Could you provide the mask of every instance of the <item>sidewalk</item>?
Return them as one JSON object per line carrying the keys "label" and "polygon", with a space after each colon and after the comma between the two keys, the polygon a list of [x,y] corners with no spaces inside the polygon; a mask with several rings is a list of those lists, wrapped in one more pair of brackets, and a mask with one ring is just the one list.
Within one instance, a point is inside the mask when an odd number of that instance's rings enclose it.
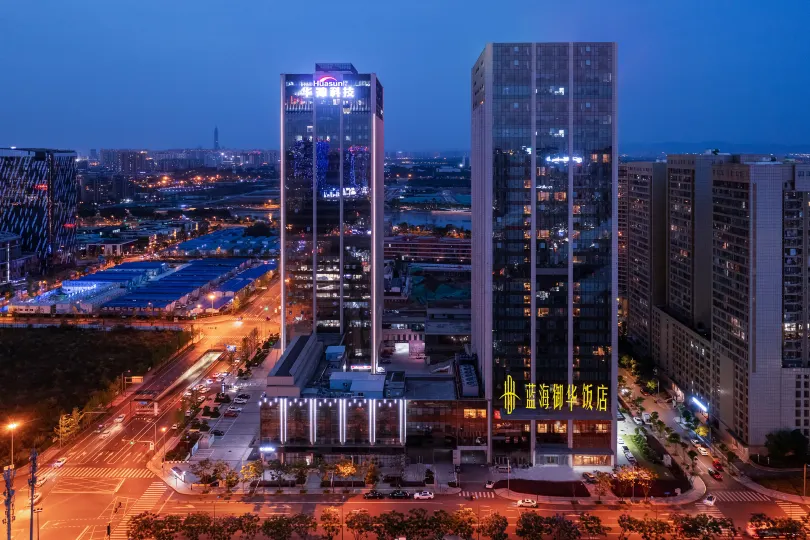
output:
{"label": "sidewalk", "polygon": [[767,488],[757,483],[744,475],[740,475],[736,477],[736,480],[751,490],[776,499],[799,504],[810,504],[810,497],[804,497],[785,493]]}
{"label": "sidewalk", "polygon": [[[569,505],[574,504],[586,506],[602,506],[619,503],[623,500],[626,504],[641,504],[642,499],[637,497],[635,503],[630,503],[627,497],[623,499],[610,492],[602,497],[600,505],[598,496],[591,497],[586,499],[571,497],[560,497],[542,496],[519,493],[513,490],[501,489],[495,489],[496,496],[510,500],[532,499],[541,504],[560,504]],[[702,499],[706,493],[706,486],[702,479],[695,477],[692,489],[685,493],[674,497],[660,498],[653,498],[645,503],[657,506],[668,506],[692,504]]]}

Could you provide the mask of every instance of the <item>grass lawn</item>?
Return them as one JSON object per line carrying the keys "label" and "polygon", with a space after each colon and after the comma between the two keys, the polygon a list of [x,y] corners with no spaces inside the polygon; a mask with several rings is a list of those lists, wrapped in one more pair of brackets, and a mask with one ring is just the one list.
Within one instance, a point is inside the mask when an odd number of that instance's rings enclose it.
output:
{"label": "grass lawn", "polygon": [[655,472],[660,479],[673,479],[675,478],[671,471],[665,466],[653,463],[647,460],[635,443],[631,435],[624,435],[624,445],[628,446],[634,456],[637,460],[639,466],[649,469]]}
{"label": "grass lawn", "polygon": [[764,487],[790,494],[802,496],[803,484],[803,476],[800,474],[794,476],[775,478],[758,478],[754,479],[756,482]]}

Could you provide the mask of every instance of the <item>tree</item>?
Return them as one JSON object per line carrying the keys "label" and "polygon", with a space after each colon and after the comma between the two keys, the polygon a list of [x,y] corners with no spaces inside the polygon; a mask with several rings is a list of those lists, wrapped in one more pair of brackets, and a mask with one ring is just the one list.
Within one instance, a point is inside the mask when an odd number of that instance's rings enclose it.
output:
{"label": "tree", "polygon": [[157,521],[154,533],[155,540],[174,540],[181,531],[183,519],[179,515],[171,514]]}
{"label": "tree", "polygon": [[241,538],[244,540],[253,540],[261,529],[260,519],[258,515],[250,513],[245,513],[239,517],[240,524],[238,525],[241,532]]}
{"label": "tree", "polygon": [[374,462],[370,462],[366,470],[365,479],[365,484],[375,486],[379,480],[380,476],[379,470]]}
{"label": "tree", "polygon": [[496,512],[484,518],[479,526],[479,532],[492,540],[507,540],[508,538],[506,531],[508,527],[508,519]]}
{"label": "tree", "polygon": [[355,475],[357,471],[356,465],[350,460],[343,460],[335,464],[335,473],[344,480]]}
{"label": "tree", "polygon": [[700,437],[706,437],[708,436],[710,431],[707,425],[702,424],[697,426],[696,426],[694,432]]}
{"label": "tree", "polygon": [[293,533],[291,518],[282,514],[268,517],[262,524],[261,529],[263,535],[274,540],[291,540]]}
{"label": "tree", "polygon": [[306,484],[309,471],[309,467],[304,463],[298,463],[292,467],[290,472],[295,476],[295,483],[301,485]]}
{"label": "tree", "polygon": [[579,518],[579,523],[582,530],[587,536],[588,540],[596,536],[606,536],[610,532],[611,528],[602,524],[601,518],[597,516],[586,513],[582,513]]}
{"label": "tree", "polygon": [[723,535],[725,529],[734,529],[733,521],[727,518],[717,518],[704,514],[698,514],[694,516],[676,513],[671,516],[674,531],[677,538],[690,539],[711,540]]}
{"label": "tree", "polygon": [[229,467],[223,474],[223,480],[226,492],[226,497],[230,497],[232,493],[234,488],[238,485],[240,481],[240,477],[238,472],[234,470]]}
{"label": "tree", "polygon": [[646,518],[638,522],[637,532],[639,532],[643,540],[665,540],[669,539],[672,532],[672,526],[667,521],[644,517]]}
{"label": "tree", "polygon": [[331,540],[338,535],[342,527],[341,518],[339,512],[334,507],[326,507],[321,514],[320,519],[321,528],[324,530],[324,536],[327,540]]}
{"label": "tree", "polygon": [[212,518],[209,514],[202,512],[198,512],[196,513],[191,513],[184,519],[181,530],[184,536],[189,540],[198,540],[203,536],[209,534],[213,522]]}
{"label": "tree", "polygon": [[618,524],[620,528],[620,539],[625,540],[629,537],[629,533],[639,532],[641,525],[641,521],[627,514],[621,514],[618,519]]}
{"label": "tree", "polygon": [[451,532],[456,535],[466,540],[471,540],[474,534],[477,521],[476,513],[470,508],[462,508],[453,513],[452,520]]}
{"label": "tree", "polygon": [[651,489],[658,476],[654,470],[643,467],[636,467],[636,481],[644,492],[645,500],[648,499]]}
{"label": "tree", "polygon": [[410,540],[427,540],[433,537],[433,530],[431,517],[424,508],[414,508],[409,511],[405,522],[406,526],[406,532],[405,536]]}
{"label": "tree", "polygon": [[373,530],[374,522],[370,515],[365,511],[358,512],[353,512],[348,515],[345,520],[347,529],[353,534],[355,540],[364,540]]}
{"label": "tree", "polygon": [[250,461],[243,465],[240,472],[243,480],[249,484],[262,478],[264,471],[264,465],[262,459],[256,459],[258,460]]}
{"label": "tree", "polygon": [[373,517],[373,531],[379,540],[393,540],[405,533],[406,529],[405,516],[400,512],[396,511],[392,511]]}
{"label": "tree", "polygon": [[149,512],[144,512],[131,518],[128,525],[128,535],[131,540],[145,540],[154,538],[157,526],[156,524],[160,519],[157,515]]}
{"label": "tree", "polygon": [[544,530],[555,540],[578,540],[582,535],[578,525],[561,514],[554,514],[556,515],[544,518],[546,526]]}
{"label": "tree", "polygon": [[210,540],[229,540],[234,537],[239,530],[240,524],[239,518],[235,516],[224,516],[213,520],[211,532],[209,534]]}
{"label": "tree", "polygon": [[626,386],[626,380],[624,376],[622,375],[618,375],[617,380],[617,381],[619,388]]}
{"label": "tree", "polygon": [[303,540],[307,540],[310,534],[314,532],[317,527],[317,523],[314,517],[308,514],[303,514],[299,513],[291,517],[291,526],[293,531]]}
{"label": "tree", "polygon": [[433,538],[442,539],[454,530],[455,520],[454,516],[442,509],[435,511],[431,518],[431,526],[433,530]]}
{"label": "tree", "polygon": [[516,535],[525,540],[542,540],[546,529],[545,522],[542,516],[533,511],[528,511],[520,514],[516,527]]}
{"label": "tree", "polygon": [[646,389],[651,392],[656,392],[658,388],[658,382],[655,380],[648,380],[646,384]]}
{"label": "tree", "polygon": [[215,464],[209,459],[206,458],[198,462],[192,463],[189,468],[189,471],[199,479],[200,483],[209,484],[213,482],[216,478],[212,478],[212,472]]}
{"label": "tree", "polygon": [[607,494],[610,489],[611,489],[613,480],[610,474],[603,472],[596,472],[596,490],[600,501],[603,496]]}
{"label": "tree", "polygon": [[804,459],[808,453],[808,438],[803,435],[800,430],[796,429],[791,431],[787,430],[779,430],[767,434],[765,444],[768,451],[769,455],[777,459],[783,459],[787,457],[794,457],[797,459]]}
{"label": "tree", "polygon": [[674,432],[671,432],[667,437],[667,442],[670,444],[677,444],[680,442],[681,438],[679,434]]}

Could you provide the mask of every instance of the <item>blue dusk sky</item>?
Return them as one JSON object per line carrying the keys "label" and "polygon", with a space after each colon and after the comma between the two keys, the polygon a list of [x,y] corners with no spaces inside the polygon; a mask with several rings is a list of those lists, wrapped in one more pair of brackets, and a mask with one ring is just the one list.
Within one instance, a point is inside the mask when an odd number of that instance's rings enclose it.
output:
{"label": "blue dusk sky", "polygon": [[810,1],[703,0],[532,0],[289,1],[271,0],[40,0],[5,2],[0,13],[0,42],[4,59],[0,90],[0,146],[41,146],[86,149],[103,147],[164,148],[212,146],[214,126],[218,124],[222,146],[234,148],[277,148],[279,137],[279,73],[311,73],[316,62],[352,62],[360,72],[377,72],[386,90],[386,150],[468,149],[470,68],[487,42],[554,41],[616,41],[619,45],[619,150],[626,143],[725,141],[743,144],[810,145],[810,30]]}

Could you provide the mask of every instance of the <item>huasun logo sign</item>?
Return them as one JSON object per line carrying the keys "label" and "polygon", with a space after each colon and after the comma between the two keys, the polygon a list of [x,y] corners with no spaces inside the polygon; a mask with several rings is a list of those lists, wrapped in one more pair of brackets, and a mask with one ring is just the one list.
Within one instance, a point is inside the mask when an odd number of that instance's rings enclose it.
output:
{"label": "huasun logo sign", "polygon": [[[577,395],[577,386],[572,384],[567,385],[559,384],[546,384],[524,383],[525,409],[562,410],[566,404],[571,412],[576,404],[585,410],[595,410],[603,412],[608,411],[608,387],[603,385],[597,385],[594,392],[594,384],[583,384],[581,388],[581,395]],[[507,375],[504,386],[504,393],[501,397],[504,401],[504,407],[506,414],[512,414],[516,407],[517,401],[521,400],[516,391],[516,384],[511,375]]]}

